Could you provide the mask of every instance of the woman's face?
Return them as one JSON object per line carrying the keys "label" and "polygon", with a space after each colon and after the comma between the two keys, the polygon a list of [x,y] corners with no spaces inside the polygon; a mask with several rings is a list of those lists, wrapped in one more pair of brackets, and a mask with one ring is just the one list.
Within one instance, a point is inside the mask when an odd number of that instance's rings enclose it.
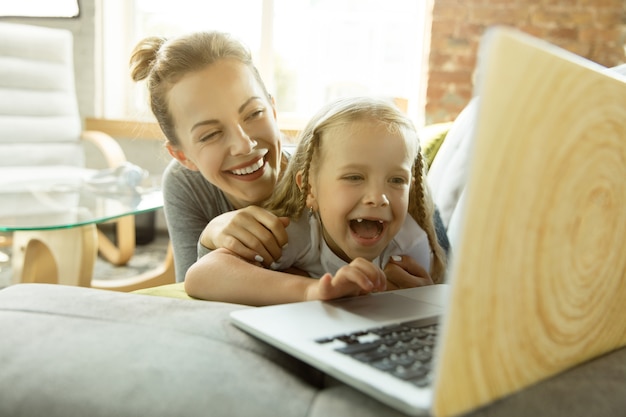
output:
{"label": "woman's face", "polygon": [[277,124],[275,111],[249,67],[235,60],[223,59],[199,71],[188,74],[172,87],[168,96],[169,107],[180,142],[179,148],[168,145],[169,152],[188,168],[200,171],[206,180],[221,189],[236,208],[260,203],[271,195],[279,175],[280,165],[280,134]]}

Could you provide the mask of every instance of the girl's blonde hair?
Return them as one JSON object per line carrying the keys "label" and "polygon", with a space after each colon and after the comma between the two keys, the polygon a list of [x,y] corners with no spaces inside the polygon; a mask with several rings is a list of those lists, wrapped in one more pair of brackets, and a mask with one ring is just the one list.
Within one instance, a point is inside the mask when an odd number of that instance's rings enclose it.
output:
{"label": "girl's blonde hair", "polygon": [[253,63],[251,54],[246,46],[234,37],[226,33],[214,31],[187,34],[170,40],[162,37],[148,37],[138,42],[131,54],[130,62],[131,74],[132,79],[137,82],[146,79],[150,98],[150,103],[152,111],[168,141],[175,146],[180,145],[180,141],[175,132],[175,125],[168,107],[167,97],[170,90],[181,78],[190,73],[200,70],[222,59],[233,59],[249,67],[268,100],[271,102],[271,97],[268,92],[257,69]]}
{"label": "girl's blonde hair", "polygon": [[[298,138],[298,145],[288,164],[286,171],[278,183],[270,200],[266,202],[265,207],[276,215],[298,219],[304,211],[309,190],[309,179],[315,164],[315,158],[320,156],[323,143],[322,139],[331,129],[360,120],[370,120],[384,123],[391,132],[403,134],[407,141],[414,140],[416,152],[412,173],[415,180],[412,184],[409,193],[408,212],[426,233],[432,251],[431,276],[435,283],[442,283],[445,271],[445,253],[437,238],[434,221],[434,203],[425,179],[426,171],[417,133],[413,123],[391,103],[384,100],[367,97],[356,97],[338,100],[325,106],[311,119]],[[298,186],[295,178],[299,171],[302,176],[302,188]]]}

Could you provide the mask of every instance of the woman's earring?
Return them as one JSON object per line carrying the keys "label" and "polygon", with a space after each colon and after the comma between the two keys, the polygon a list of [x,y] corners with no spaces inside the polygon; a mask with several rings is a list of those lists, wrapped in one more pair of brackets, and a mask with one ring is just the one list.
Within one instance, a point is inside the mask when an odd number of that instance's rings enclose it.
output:
{"label": "woman's earring", "polygon": [[314,215],[314,211],[312,206],[310,206],[308,207],[309,211],[309,217],[312,217]]}

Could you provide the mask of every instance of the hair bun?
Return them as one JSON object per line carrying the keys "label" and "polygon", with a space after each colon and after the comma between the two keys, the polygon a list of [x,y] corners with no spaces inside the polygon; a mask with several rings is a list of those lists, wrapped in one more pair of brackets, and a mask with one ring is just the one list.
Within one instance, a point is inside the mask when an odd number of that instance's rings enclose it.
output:
{"label": "hair bun", "polygon": [[153,36],[155,37],[148,37],[142,40],[136,45],[131,54],[130,61],[130,68],[131,78],[136,82],[146,79],[149,75],[153,67],[157,60],[158,53],[162,46],[166,42],[166,38]]}

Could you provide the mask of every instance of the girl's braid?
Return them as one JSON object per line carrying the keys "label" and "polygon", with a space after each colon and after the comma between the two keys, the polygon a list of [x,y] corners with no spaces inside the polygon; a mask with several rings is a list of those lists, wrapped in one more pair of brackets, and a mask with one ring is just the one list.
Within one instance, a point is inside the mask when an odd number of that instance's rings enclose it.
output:
{"label": "girl's braid", "polygon": [[316,148],[319,144],[317,133],[313,130],[304,150],[304,154],[302,164],[302,188],[300,194],[300,198],[298,215],[299,217],[306,206],[306,202],[310,189],[309,179],[312,160]]}
{"label": "girl's braid", "polygon": [[419,225],[426,233],[430,247],[432,248],[433,257],[430,274],[435,283],[442,283],[445,269],[445,254],[438,241],[434,225],[434,217],[433,219],[434,207],[427,189],[427,184],[425,180],[425,172],[423,158],[420,148],[418,152],[414,165],[413,174],[416,181],[415,186],[414,201],[409,203],[409,210]]}

